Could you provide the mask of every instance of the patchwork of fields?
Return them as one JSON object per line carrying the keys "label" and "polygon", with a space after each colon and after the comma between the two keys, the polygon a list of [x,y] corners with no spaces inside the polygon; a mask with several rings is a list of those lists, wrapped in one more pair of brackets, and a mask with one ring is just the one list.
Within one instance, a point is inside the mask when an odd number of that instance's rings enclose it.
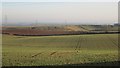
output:
{"label": "patchwork of fields", "polygon": [[76,34],[77,35],[82,34],[86,34],[90,33],[94,34],[99,33],[119,33],[118,29],[119,27],[120,26],[108,25],[65,25],[67,26],[63,25],[65,26],[38,26],[40,27],[29,26],[25,27],[24,25],[24,27],[22,26],[16,27],[18,26],[10,27],[11,26],[7,27],[2,27],[2,34],[12,35],[27,36],[39,36],[54,35],[75,35]]}
{"label": "patchwork of fields", "polygon": [[22,36],[4,35],[2,37],[2,46],[3,44],[2,52],[3,56],[2,60],[3,66],[37,66],[54,65],[63,65],[78,64],[93,63],[110,62],[118,61],[118,34],[90,34],[86,35],[78,35],[60,36]]}

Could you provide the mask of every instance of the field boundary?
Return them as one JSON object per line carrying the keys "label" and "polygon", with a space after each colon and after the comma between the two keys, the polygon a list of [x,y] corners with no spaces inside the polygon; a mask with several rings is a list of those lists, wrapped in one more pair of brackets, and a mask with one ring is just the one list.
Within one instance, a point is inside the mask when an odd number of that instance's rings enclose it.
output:
{"label": "field boundary", "polygon": [[[30,34],[26,35],[18,34],[14,34],[12,35],[18,36],[57,36],[70,35],[84,35],[97,34],[120,34],[120,32],[98,32],[100,33],[96,32],[82,32],[84,33],[79,33],[67,34],[54,34],[42,35],[28,35]],[[10,35],[12,34],[6,33],[8,34],[5,33],[1,33],[6,35]]]}

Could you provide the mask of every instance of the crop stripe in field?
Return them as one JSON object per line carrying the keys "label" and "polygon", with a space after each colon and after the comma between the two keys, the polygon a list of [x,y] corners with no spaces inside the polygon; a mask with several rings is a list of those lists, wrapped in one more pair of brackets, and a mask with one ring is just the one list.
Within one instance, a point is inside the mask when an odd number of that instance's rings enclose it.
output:
{"label": "crop stripe in field", "polygon": [[83,38],[79,37],[77,43],[75,50],[80,50],[81,48],[82,43],[82,39]]}
{"label": "crop stripe in field", "polygon": [[119,47],[118,43],[115,43],[115,39],[114,41],[111,37],[107,36],[112,42],[112,43],[118,47]]}
{"label": "crop stripe in field", "polygon": [[[76,50],[79,42],[78,41],[79,40],[75,40],[78,42],[75,43],[77,43],[75,47],[75,51]],[[79,38],[78,37],[78,39],[79,39]]]}
{"label": "crop stripe in field", "polygon": [[[87,38],[84,36],[83,40],[81,44],[81,48],[84,48],[84,46],[85,46],[87,42]],[[82,46],[83,44],[83,47]]]}
{"label": "crop stripe in field", "polygon": [[32,56],[33,57],[35,57],[43,53],[44,52],[39,52],[41,53],[38,53]]}
{"label": "crop stripe in field", "polygon": [[[110,39],[108,37],[103,37],[101,39],[104,40],[104,42],[106,45],[110,45],[110,43],[108,41],[111,41],[112,38]],[[114,48],[117,47],[118,48],[118,46],[114,44],[114,45],[105,47],[106,49]],[[112,43],[113,43],[113,42]],[[114,45],[115,45],[115,46]]]}
{"label": "crop stripe in field", "polygon": [[77,50],[79,46],[80,37],[78,37],[78,38],[75,50]]}
{"label": "crop stripe in field", "polygon": [[[104,39],[107,37],[99,36],[98,38],[100,42],[102,45],[97,48],[106,49],[107,51],[110,47],[110,45],[106,43],[108,42],[106,41],[109,41],[109,39],[107,40]],[[103,48],[103,47],[104,47],[105,48]]]}
{"label": "crop stripe in field", "polygon": [[52,52],[50,55],[52,56],[53,55],[58,52]]}
{"label": "crop stripe in field", "polygon": [[[108,39],[106,37],[101,37],[101,41],[102,39],[106,45],[104,45],[108,47],[104,47],[107,49],[109,49],[110,45],[109,48],[107,45],[109,45],[107,42],[109,39],[106,41],[105,38]],[[113,45],[112,47],[114,47]]]}
{"label": "crop stripe in field", "polygon": [[110,40],[111,42],[112,40],[112,43],[118,47],[119,49],[120,47],[118,44],[119,43],[115,43],[115,39],[114,41],[111,37],[107,36]]}
{"label": "crop stripe in field", "polygon": [[79,50],[79,47],[81,38],[79,36],[77,47],[76,49]]}
{"label": "crop stripe in field", "polygon": [[80,50],[82,45],[83,39],[81,37],[79,41],[79,46],[78,50]]}

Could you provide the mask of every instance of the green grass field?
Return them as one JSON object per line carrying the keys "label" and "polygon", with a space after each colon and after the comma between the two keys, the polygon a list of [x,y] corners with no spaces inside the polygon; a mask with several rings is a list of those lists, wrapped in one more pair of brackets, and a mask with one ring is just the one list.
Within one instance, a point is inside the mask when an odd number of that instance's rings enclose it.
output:
{"label": "green grass field", "polygon": [[54,65],[58,65],[75,64],[93,63],[109,62],[114,61],[118,61],[118,34],[93,34],[89,35],[78,35],[60,36],[19,36],[3,35],[2,38],[2,56],[2,60],[3,66],[37,66]]}

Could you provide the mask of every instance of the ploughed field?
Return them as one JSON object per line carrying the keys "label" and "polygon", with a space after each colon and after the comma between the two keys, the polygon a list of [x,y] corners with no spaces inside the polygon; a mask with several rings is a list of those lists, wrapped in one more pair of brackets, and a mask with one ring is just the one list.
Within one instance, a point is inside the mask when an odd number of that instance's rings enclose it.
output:
{"label": "ploughed field", "polygon": [[73,35],[86,34],[91,33],[89,34],[104,33],[119,33],[118,28],[118,26],[114,26],[110,25],[109,26],[105,25],[107,26],[103,25],[70,25],[66,26],[42,26],[36,27],[38,26],[35,27],[31,26],[27,27],[29,26],[26,27],[24,26],[25,27],[21,26],[17,27],[19,26],[9,27],[11,26],[6,27],[2,27],[2,34],[14,35],[25,36],[38,36],[53,35]]}
{"label": "ploughed field", "polygon": [[38,66],[55,65],[74,65],[78,64],[78,65],[82,64],[93,63],[101,63],[105,62],[105,63],[109,62],[113,62],[114,63],[115,61],[119,61],[118,58],[118,34],[94,34],[89,35],[89,34],[87,35],[78,35],[60,36],[21,36],[7,35],[3,35],[2,38],[2,46],[3,44],[2,53],[2,65],[5,66]]}

